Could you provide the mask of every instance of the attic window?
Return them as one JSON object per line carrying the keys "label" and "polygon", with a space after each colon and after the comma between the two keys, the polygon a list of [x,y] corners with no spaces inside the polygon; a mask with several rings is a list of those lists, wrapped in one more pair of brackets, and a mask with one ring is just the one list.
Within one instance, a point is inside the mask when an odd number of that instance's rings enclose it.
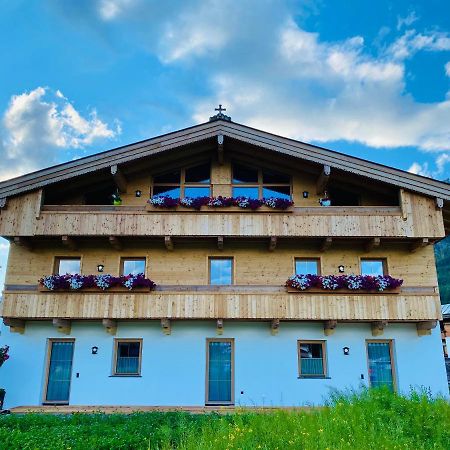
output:
{"label": "attic window", "polygon": [[291,199],[291,176],[272,170],[251,167],[235,163],[233,166],[233,176],[232,180],[233,186],[233,197],[245,196],[252,198],[263,198],[276,197],[280,198]]}
{"label": "attic window", "polygon": [[202,196],[210,196],[210,162],[207,163],[164,173],[153,177],[153,185],[152,196],[168,196],[172,198],[197,197]]}

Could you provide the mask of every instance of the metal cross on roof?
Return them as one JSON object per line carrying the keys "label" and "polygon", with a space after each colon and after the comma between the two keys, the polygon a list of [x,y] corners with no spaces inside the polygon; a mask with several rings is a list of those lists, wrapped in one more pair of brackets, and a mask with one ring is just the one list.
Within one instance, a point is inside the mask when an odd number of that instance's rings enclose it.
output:
{"label": "metal cross on roof", "polygon": [[224,114],[223,115],[223,111],[226,111],[226,108],[223,108],[221,103],[220,105],[219,103],[219,107],[214,109],[216,110],[214,111],[218,111],[218,113],[210,118],[209,121],[222,120],[230,121],[231,123],[231,117]]}

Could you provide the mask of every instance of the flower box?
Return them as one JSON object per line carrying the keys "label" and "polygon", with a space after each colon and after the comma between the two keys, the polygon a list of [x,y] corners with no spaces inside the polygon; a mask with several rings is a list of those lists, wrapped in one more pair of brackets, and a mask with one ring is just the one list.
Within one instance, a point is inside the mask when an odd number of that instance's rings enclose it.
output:
{"label": "flower box", "polygon": [[196,209],[187,207],[181,205],[173,207],[157,207],[150,204],[146,204],[145,209],[146,212],[172,212],[174,211],[184,213],[193,213],[197,212],[212,213],[242,213],[246,212],[255,213],[274,213],[278,214],[283,213],[292,213],[295,207],[291,206],[285,209],[275,209],[265,205],[263,205],[257,209],[243,208],[236,206],[223,206],[217,207],[205,206],[201,206],[200,209]]}
{"label": "flower box", "polygon": [[81,292],[88,293],[128,293],[132,294],[137,293],[151,292],[153,288],[147,287],[136,287],[131,290],[125,287],[121,286],[115,286],[104,290],[97,287],[89,287],[77,289],[57,289],[51,290],[40,284],[38,284],[38,292],[61,293],[77,293]]}
{"label": "flower box", "polygon": [[288,293],[306,294],[310,293],[323,294],[330,294],[339,295],[343,294],[364,295],[390,294],[396,294],[400,293],[401,289],[400,287],[393,288],[382,291],[372,290],[366,290],[346,289],[342,288],[333,290],[329,289],[325,289],[314,287],[303,290],[298,289],[287,285],[286,289]]}

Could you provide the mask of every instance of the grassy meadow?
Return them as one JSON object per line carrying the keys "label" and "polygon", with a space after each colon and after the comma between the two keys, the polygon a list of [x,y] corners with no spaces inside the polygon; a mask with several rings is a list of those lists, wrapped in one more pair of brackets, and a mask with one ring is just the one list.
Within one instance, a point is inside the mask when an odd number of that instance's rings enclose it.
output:
{"label": "grassy meadow", "polygon": [[84,449],[264,449],[450,449],[450,404],[442,399],[432,399],[424,393],[414,393],[407,397],[395,395],[386,390],[366,390],[358,393],[332,395],[328,407],[310,411],[239,412],[227,414],[191,414],[182,412],[164,413],[155,412],[126,415],[80,414],[61,416],[38,414],[0,416],[0,449]]}

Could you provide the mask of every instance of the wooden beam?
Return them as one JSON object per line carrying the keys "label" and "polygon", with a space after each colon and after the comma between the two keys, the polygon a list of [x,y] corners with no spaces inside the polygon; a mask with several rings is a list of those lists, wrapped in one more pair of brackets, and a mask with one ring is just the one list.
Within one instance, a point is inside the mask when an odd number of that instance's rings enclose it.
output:
{"label": "wooden beam", "polygon": [[125,177],[120,169],[118,165],[115,165],[111,166],[111,174],[113,177],[114,182],[121,193],[126,193],[127,191],[127,181]]}
{"label": "wooden beam", "polygon": [[382,240],[378,237],[376,237],[371,239],[370,239],[365,246],[365,250],[366,252],[370,252],[375,249],[380,247],[381,241]]}
{"label": "wooden beam", "polygon": [[222,335],[223,333],[223,319],[217,319],[217,323],[216,330],[217,335]]}
{"label": "wooden beam", "polygon": [[435,328],[437,324],[437,320],[430,320],[432,321],[427,321],[419,322],[416,324],[417,332],[418,336],[422,336],[431,335],[431,330]]}
{"label": "wooden beam", "polygon": [[219,250],[223,250],[224,246],[224,237],[222,236],[218,236],[217,239],[217,246]]}
{"label": "wooden beam", "polygon": [[7,198],[5,197],[1,198],[0,199],[0,209],[6,209],[7,207]]}
{"label": "wooden beam", "polygon": [[69,236],[62,236],[62,244],[69,249],[73,251],[75,251],[77,248],[77,244],[74,238],[73,238]]}
{"label": "wooden beam", "polygon": [[171,324],[170,319],[166,318],[165,319],[161,319],[161,326],[164,334],[166,335],[170,335],[171,333]]}
{"label": "wooden beam", "polygon": [[410,252],[413,253],[426,246],[430,243],[428,238],[422,238],[414,241],[410,246]]}
{"label": "wooden beam", "polygon": [[273,252],[276,248],[277,244],[277,237],[275,236],[271,236],[270,238],[269,247],[269,251]]}
{"label": "wooden beam", "polygon": [[123,247],[121,240],[118,237],[114,236],[109,236],[108,240],[109,240],[110,245],[116,250],[120,251],[124,248]]}
{"label": "wooden beam", "polygon": [[117,321],[115,320],[107,319],[103,319],[102,322],[102,324],[105,328],[107,333],[111,335],[115,335],[117,330]]}
{"label": "wooden beam", "polygon": [[280,323],[280,319],[273,319],[271,322],[271,334],[274,335],[278,334]]}
{"label": "wooden beam", "polygon": [[326,237],[322,242],[320,246],[320,250],[321,252],[325,252],[331,247],[333,240],[331,237]]}
{"label": "wooden beam", "polygon": [[55,318],[54,320],[53,318],[53,326],[55,326],[60,333],[68,335],[71,333],[71,321],[67,319],[59,319]]}
{"label": "wooden beam", "polygon": [[173,241],[171,237],[172,236],[165,236],[164,240],[165,246],[168,251],[173,251],[174,247]]}
{"label": "wooden beam", "polygon": [[223,135],[219,135],[217,136],[218,148],[218,159],[219,165],[223,165],[224,163],[224,137]]}
{"label": "wooden beam", "polygon": [[386,321],[376,321],[371,323],[371,328],[372,336],[379,336],[383,335],[384,331],[384,329],[388,324],[388,322]]}
{"label": "wooden beam", "polygon": [[316,184],[317,192],[318,195],[323,194],[326,189],[326,187],[328,183],[331,172],[331,167],[327,165],[324,165]]}
{"label": "wooden beam", "polygon": [[324,322],[324,334],[327,336],[329,336],[333,334],[337,325],[337,320],[328,320]]}
{"label": "wooden beam", "polygon": [[4,318],[3,321],[4,325],[10,327],[10,332],[15,333],[23,334],[25,330],[25,321],[23,320],[11,318]]}
{"label": "wooden beam", "polygon": [[438,210],[442,210],[444,205],[444,200],[441,198],[436,198],[436,209]]}
{"label": "wooden beam", "polygon": [[30,251],[34,250],[31,242],[28,238],[22,237],[14,237],[14,243],[19,246],[23,247]]}

